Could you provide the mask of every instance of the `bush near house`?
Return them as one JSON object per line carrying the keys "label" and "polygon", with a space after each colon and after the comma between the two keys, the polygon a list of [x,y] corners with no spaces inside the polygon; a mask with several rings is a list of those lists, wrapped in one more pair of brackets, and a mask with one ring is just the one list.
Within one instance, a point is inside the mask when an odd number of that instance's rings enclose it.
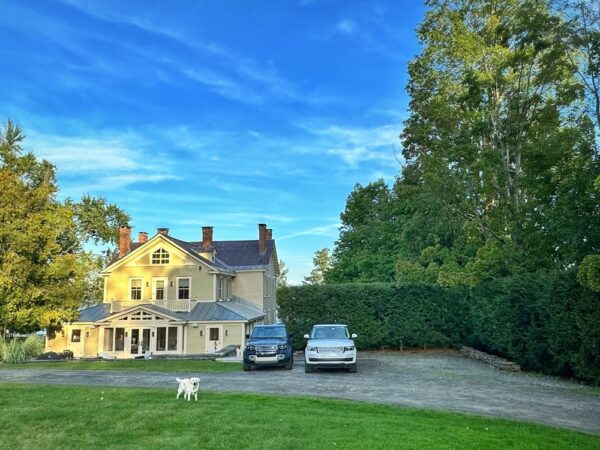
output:
{"label": "bush near house", "polygon": [[44,343],[42,339],[35,335],[31,335],[24,340],[17,339],[5,340],[4,338],[0,338],[0,358],[7,364],[21,364],[30,358],[35,357],[42,353],[44,349]]}
{"label": "bush near house", "polygon": [[600,295],[579,285],[573,273],[540,272],[484,282],[474,288],[458,287],[447,288],[429,284],[360,284],[314,285],[282,288],[278,292],[280,316],[293,334],[295,348],[303,348],[305,343],[302,337],[314,323],[340,322],[347,323],[351,331],[358,333],[357,346],[362,349],[467,345],[508,358],[520,364],[522,368],[557,375],[573,376],[600,385],[600,305]]}

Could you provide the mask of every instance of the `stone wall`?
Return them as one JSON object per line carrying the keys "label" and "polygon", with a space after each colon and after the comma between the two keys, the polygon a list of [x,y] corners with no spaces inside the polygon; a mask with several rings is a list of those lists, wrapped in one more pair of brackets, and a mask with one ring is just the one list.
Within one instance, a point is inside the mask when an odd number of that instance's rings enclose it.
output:
{"label": "stone wall", "polygon": [[461,353],[469,357],[486,363],[498,369],[503,370],[514,372],[518,372],[521,370],[519,365],[513,362],[507,360],[475,349],[470,347],[463,346],[460,350]]}

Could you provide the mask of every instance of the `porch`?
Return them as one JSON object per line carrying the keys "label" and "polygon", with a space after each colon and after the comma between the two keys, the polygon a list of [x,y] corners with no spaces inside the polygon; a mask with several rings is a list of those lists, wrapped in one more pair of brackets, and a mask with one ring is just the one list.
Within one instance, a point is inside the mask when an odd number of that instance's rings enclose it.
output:
{"label": "porch", "polygon": [[175,300],[149,300],[127,301],[114,301],[110,302],[110,312],[111,314],[120,312],[139,305],[145,304],[149,304],[164,308],[176,312],[190,312],[194,307],[197,301],[198,300],[184,299],[179,299]]}

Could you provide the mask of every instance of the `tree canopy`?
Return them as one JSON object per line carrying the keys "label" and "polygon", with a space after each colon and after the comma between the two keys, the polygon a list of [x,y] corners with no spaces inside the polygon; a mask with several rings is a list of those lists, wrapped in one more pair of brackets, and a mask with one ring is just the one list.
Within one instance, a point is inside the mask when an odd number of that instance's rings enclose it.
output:
{"label": "tree canopy", "polygon": [[380,281],[428,281],[448,286],[460,284],[474,285],[486,279],[493,279],[541,269],[566,270],[579,266],[585,257],[600,251],[600,214],[598,194],[594,184],[600,175],[593,94],[588,87],[596,78],[595,56],[574,58],[574,49],[584,45],[572,37],[581,23],[553,10],[547,1],[430,0],[424,21],[417,30],[423,51],[409,64],[410,113],[401,135],[404,161],[402,172],[392,187],[380,180],[364,186],[357,185],[348,198],[339,239],[333,251],[333,265],[326,278],[327,282]]}
{"label": "tree canopy", "polygon": [[115,242],[115,232],[119,224],[128,224],[129,216],[115,206],[107,204],[105,200],[86,196],[79,202],[57,200],[57,186],[54,166],[46,160],[39,160],[31,153],[23,153],[22,146],[24,135],[19,127],[8,120],[0,137],[0,327],[12,330],[35,330],[46,327],[58,326],[61,322],[75,319],[78,309],[97,290],[97,280],[93,275],[102,262],[90,252],[83,249],[87,240],[100,244]]}

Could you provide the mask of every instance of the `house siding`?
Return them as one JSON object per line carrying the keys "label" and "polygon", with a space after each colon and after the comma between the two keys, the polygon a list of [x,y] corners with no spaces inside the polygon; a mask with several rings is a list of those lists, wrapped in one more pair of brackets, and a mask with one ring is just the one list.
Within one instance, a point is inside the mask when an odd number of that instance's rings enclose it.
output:
{"label": "house siding", "polygon": [[[191,287],[190,298],[202,301],[213,301],[213,275],[208,273],[208,268],[192,258],[182,256],[176,248],[166,243],[162,243],[159,245],[155,245],[133,262],[126,263],[115,268],[105,280],[106,285],[104,302],[119,301],[129,301],[129,278],[142,278],[142,300],[150,300],[152,296],[152,277],[168,277],[167,288],[167,299],[172,300],[177,299],[177,277],[191,277]],[[163,248],[171,254],[171,263],[167,265],[150,265],[150,255],[159,248]]]}
{"label": "house siding", "polygon": [[246,272],[242,271],[238,271],[236,276],[232,284],[232,291],[234,296],[251,303],[262,310],[263,308],[263,295],[264,291],[263,280],[263,271],[250,271]]}
{"label": "house siding", "polygon": [[[185,329],[186,341],[186,354],[199,354],[205,352],[205,342],[204,331],[205,325],[201,323],[195,328],[192,324],[188,324]],[[203,336],[200,336],[201,329],[203,332]]]}

